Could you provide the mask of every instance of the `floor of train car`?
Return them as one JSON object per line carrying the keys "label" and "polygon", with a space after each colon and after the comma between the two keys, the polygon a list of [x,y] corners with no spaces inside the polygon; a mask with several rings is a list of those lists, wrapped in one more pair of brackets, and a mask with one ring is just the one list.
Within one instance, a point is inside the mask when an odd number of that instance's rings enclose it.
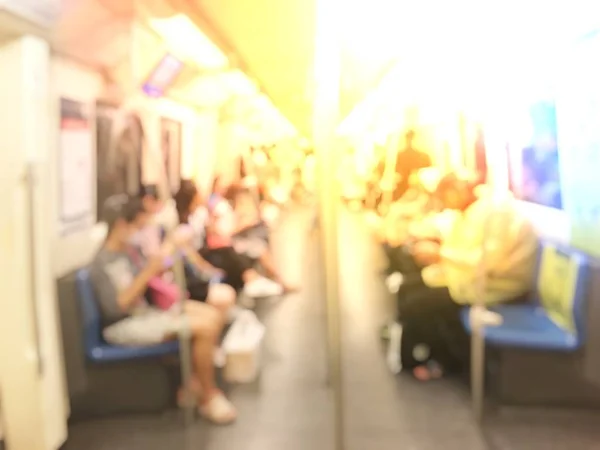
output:
{"label": "floor of train car", "polygon": [[[358,216],[344,212],[340,221],[340,264],[342,292],[343,348],[346,448],[350,450],[432,450],[442,448],[449,450],[550,450],[555,449],[596,450],[600,441],[599,415],[573,411],[505,410],[495,415],[480,429],[472,420],[468,391],[451,380],[422,385],[407,377],[394,377],[386,370],[377,328],[389,317],[391,303],[377,274],[382,268],[382,260]],[[121,417],[76,424],[70,428],[70,438],[64,450],[155,450],[167,448],[174,450],[261,450],[298,449],[333,450],[333,403],[327,387],[325,305],[322,293],[321,268],[315,235],[310,233],[310,214],[306,211],[294,210],[287,214],[274,240],[279,251],[277,256],[284,273],[293,279],[303,281],[303,291],[277,304],[265,306],[263,318],[268,327],[263,372],[259,382],[251,386],[235,386],[230,394],[239,409],[240,419],[235,426],[222,428],[209,426],[200,422],[183,432],[180,416],[174,412],[158,417]]]}

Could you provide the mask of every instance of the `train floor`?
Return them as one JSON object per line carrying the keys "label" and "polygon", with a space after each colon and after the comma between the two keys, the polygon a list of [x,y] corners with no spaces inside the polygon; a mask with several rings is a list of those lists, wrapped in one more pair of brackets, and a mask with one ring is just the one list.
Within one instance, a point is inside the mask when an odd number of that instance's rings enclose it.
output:
{"label": "train floor", "polygon": [[[451,379],[423,385],[406,376],[393,377],[386,368],[377,329],[391,314],[391,303],[378,274],[383,267],[382,257],[369,238],[360,215],[343,212],[340,217],[339,229],[345,447],[349,450],[525,450],[594,450],[600,448],[600,415],[587,412],[511,409],[495,412],[480,428],[472,419],[468,393],[465,387]],[[239,422],[231,427],[213,427],[200,422],[184,429],[180,413],[170,412],[160,416],[118,417],[75,424],[70,427],[70,439],[63,450],[159,450],[281,450],[334,450],[334,410],[327,369],[326,305],[323,293],[323,272],[316,233],[310,231],[311,217],[309,211],[296,209],[287,213],[274,239],[277,258],[285,276],[303,285],[301,292],[275,303],[260,305],[259,312],[268,329],[264,350],[263,370],[259,381],[251,385],[232,387],[230,395],[239,409]]]}

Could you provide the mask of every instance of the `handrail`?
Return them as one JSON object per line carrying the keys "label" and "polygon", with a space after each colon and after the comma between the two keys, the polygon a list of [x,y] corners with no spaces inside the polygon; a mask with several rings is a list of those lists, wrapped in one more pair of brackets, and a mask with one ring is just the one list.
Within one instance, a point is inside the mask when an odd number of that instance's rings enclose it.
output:
{"label": "handrail", "polygon": [[37,362],[37,373],[41,378],[44,373],[44,362],[42,353],[41,334],[39,321],[38,296],[38,289],[36,263],[36,233],[35,229],[36,225],[36,187],[37,183],[36,170],[36,163],[31,162],[27,164],[25,178],[27,194],[28,223],[30,260],[29,262],[31,274],[30,294],[32,311],[34,320],[34,333],[35,347]]}

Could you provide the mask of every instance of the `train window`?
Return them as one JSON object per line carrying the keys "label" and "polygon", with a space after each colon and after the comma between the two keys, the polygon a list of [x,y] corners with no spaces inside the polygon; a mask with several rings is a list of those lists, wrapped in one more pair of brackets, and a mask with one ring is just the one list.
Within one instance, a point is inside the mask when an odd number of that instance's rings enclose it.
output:
{"label": "train window", "polygon": [[523,120],[521,138],[519,142],[510,143],[507,147],[509,171],[509,181],[511,190],[518,199],[557,209],[563,209],[559,163],[559,154],[557,142],[556,109],[554,101],[545,99],[531,103]]}

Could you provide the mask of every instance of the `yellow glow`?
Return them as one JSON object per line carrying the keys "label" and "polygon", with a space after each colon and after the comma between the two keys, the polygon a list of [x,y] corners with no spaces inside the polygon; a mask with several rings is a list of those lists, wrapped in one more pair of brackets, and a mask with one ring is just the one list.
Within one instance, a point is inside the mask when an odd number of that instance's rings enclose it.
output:
{"label": "yellow glow", "polygon": [[226,87],[226,89],[234,95],[239,95],[244,96],[256,94],[259,90],[257,84],[254,82],[240,70],[234,70],[219,75],[223,83]]}
{"label": "yellow glow", "polygon": [[167,19],[151,19],[149,22],[152,29],[161,36],[168,48],[179,58],[197,63],[200,67],[208,69],[219,69],[227,67],[229,62],[227,58],[220,49],[205,36],[193,23],[187,16],[180,14]]}

